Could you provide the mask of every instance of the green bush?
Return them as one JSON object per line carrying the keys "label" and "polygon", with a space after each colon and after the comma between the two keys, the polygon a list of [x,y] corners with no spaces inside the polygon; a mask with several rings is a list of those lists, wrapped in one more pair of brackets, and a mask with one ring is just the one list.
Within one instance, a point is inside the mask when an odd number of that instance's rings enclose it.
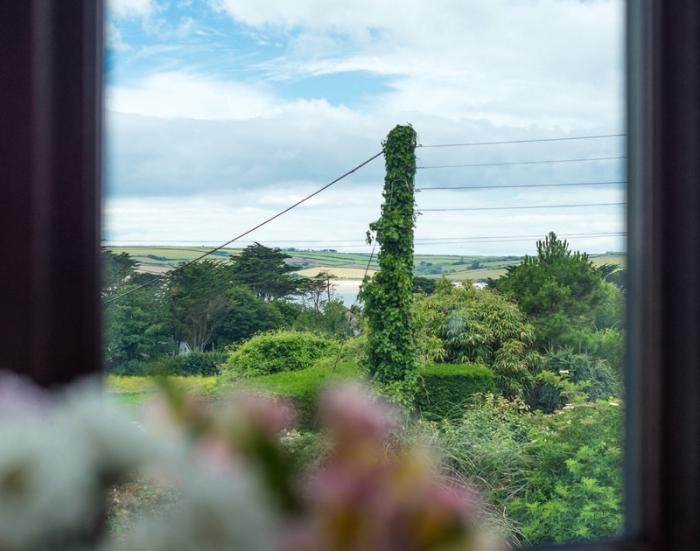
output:
{"label": "green bush", "polygon": [[532,544],[557,543],[618,537],[623,527],[622,502],[622,410],[620,402],[612,400],[592,402],[574,401],[557,413],[548,415],[538,414],[531,418],[529,434],[531,445],[528,451],[534,467],[527,476],[527,493],[517,496],[509,505],[510,513],[521,526],[524,537]]}
{"label": "green bush", "polygon": [[[432,364],[420,368],[419,373],[421,382],[417,398],[418,409],[425,418],[440,419],[459,411],[460,416],[466,403],[474,394],[492,391],[494,387],[493,374],[488,368],[476,365],[458,365]],[[316,399],[319,391],[333,380],[345,380],[360,377],[361,373],[356,361],[344,359],[335,365],[335,358],[327,358],[318,362],[312,367],[296,371],[281,372],[247,379],[246,384],[256,390],[265,391],[291,399],[297,410],[301,426],[307,428],[314,425]]]}
{"label": "green bush", "polygon": [[180,376],[213,376],[219,374],[221,366],[227,358],[227,353],[222,351],[210,351],[208,352],[195,352],[174,356],[168,356],[146,362],[130,362],[111,371],[114,375],[127,376],[175,375]]}
{"label": "green bush", "polygon": [[475,288],[468,283],[457,286],[446,280],[439,280],[435,293],[427,296],[418,295],[415,302],[416,334],[419,351],[426,362],[439,361],[451,364],[476,363],[486,365],[493,369],[499,390],[507,396],[519,395],[526,386],[531,375],[528,356],[535,331],[517,306],[492,290]]}
{"label": "green bush", "polygon": [[500,396],[486,395],[470,401],[461,417],[421,425],[437,445],[451,470],[479,490],[492,520],[522,543],[537,545],[616,537],[622,529],[622,406],[617,400],[586,402],[580,396],[570,401],[567,406],[553,414],[531,413],[522,400],[509,401]]}
{"label": "green bush", "polygon": [[296,371],[287,371],[246,379],[245,384],[254,391],[269,392],[290,399],[297,412],[299,426],[303,428],[310,428],[314,426],[317,398],[319,391],[332,381],[337,380],[351,379],[360,375],[356,362],[340,362],[334,367],[334,361],[321,361],[316,366]]}
{"label": "green bush", "polygon": [[227,356],[226,352],[220,351],[212,351],[208,352],[193,352],[168,358],[164,363],[165,372],[169,375],[191,376],[196,375],[209,376],[216,375],[220,372],[220,367],[225,361]]}
{"label": "green bush", "polygon": [[252,338],[231,353],[226,361],[225,368],[229,376],[256,376],[288,371],[295,371],[310,367],[320,358],[334,354],[338,349],[338,342],[309,332],[279,331],[259,335]]}
{"label": "green bush", "polygon": [[493,392],[495,388],[494,373],[484,366],[471,364],[428,364],[420,369],[420,383],[416,398],[416,407],[425,419],[440,419],[456,415],[462,415],[465,406],[473,395],[479,393]]}

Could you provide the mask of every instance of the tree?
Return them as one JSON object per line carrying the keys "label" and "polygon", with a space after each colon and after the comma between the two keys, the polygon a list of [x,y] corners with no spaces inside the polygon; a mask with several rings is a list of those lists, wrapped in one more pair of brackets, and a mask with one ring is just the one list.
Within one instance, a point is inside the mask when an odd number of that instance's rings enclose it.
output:
{"label": "tree", "polygon": [[116,254],[109,250],[103,250],[101,254],[101,259],[103,271],[103,284],[102,295],[105,297],[126,283],[131,278],[135,275],[135,269],[138,263],[126,252]]}
{"label": "tree", "polygon": [[167,289],[165,300],[169,321],[173,334],[177,340],[188,343],[193,350],[202,351],[210,344],[216,332],[221,326],[232,307],[227,295],[231,285],[229,271],[225,265],[214,261],[206,260],[196,263],[187,265],[169,273],[167,277]]}
{"label": "tree", "polygon": [[156,359],[174,351],[175,345],[169,329],[162,301],[162,291],[159,287],[151,286],[140,288],[128,285],[120,288],[126,294],[117,301],[112,302],[105,310],[106,343],[105,358],[109,370],[118,371],[127,369],[129,365],[135,362],[146,362]]}
{"label": "tree", "polygon": [[537,342],[542,350],[572,344],[580,330],[594,330],[613,325],[619,320],[619,312],[615,315],[611,310],[611,293],[616,292],[613,286],[603,281],[600,271],[595,268],[585,253],[571,252],[567,242],[561,240],[552,232],[542,241],[537,241],[537,256],[526,256],[521,264],[508,268],[506,275],[492,283],[502,293],[516,302],[535,324]]}
{"label": "tree", "polygon": [[280,309],[277,301],[267,302],[257,296],[250,290],[242,286],[235,286],[226,291],[226,297],[230,307],[226,315],[214,333],[212,341],[215,346],[220,347],[243,342],[257,334],[286,327],[289,325]]}
{"label": "tree", "polygon": [[312,306],[315,311],[320,312],[325,304],[329,303],[333,299],[334,293],[334,285],[330,282],[337,277],[326,271],[321,271],[313,278],[306,279],[301,283],[300,288],[305,298]]}
{"label": "tree", "polygon": [[275,300],[300,293],[301,281],[290,274],[298,268],[285,263],[287,259],[292,258],[278,248],[268,248],[256,242],[243,250],[240,255],[232,259],[231,273],[233,282],[247,287],[259,297],[265,300]]}
{"label": "tree", "polygon": [[369,226],[371,231],[376,232],[376,241],[381,245],[378,257],[379,270],[371,280],[366,278],[361,290],[368,331],[368,351],[363,363],[373,379],[382,386],[389,397],[407,404],[412,402],[417,382],[417,358],[413,327],[413,238],[415,222],[414,192],[416,134],[411,126],[396,126],[389,134],[384,145],[386,172],[383,196],[384,200],[380,219]]}

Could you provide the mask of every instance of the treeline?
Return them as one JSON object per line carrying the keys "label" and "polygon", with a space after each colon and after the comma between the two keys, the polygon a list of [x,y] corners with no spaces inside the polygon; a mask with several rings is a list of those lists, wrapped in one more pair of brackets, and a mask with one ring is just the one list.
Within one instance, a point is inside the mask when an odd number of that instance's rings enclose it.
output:
{"label": "treeline", "polygon": [[[163,275],[139,272],[137,262],[126,253],[117,254],[103,250],[104,280],[102,295],[108,305],[105,309],[107,339],[105,354],[108,370],[121,374],[142,374],[159,364],[166,364],[174,371],[183,374],[209,374],[221,360],[214,352],[242,342],[259,333],[286,328],[315,331],[342,338],[353,331],[353,318],[342,302],[334,297],[332,275],[322,274],[315,278],[301,278],[292,273],[297,269],[286,262],[290,257],[278,250],[255,243],[224,262],[207,260],[182,266]],[[211,360],[197,355],[187,359],[172,360],[183,347],[194,352],[211,354]]]}

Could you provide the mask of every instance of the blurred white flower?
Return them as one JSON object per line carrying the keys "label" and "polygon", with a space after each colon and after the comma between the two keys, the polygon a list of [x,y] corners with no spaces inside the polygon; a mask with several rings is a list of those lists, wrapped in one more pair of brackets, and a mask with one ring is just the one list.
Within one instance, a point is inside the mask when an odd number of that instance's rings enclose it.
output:
{"label": "blurred white flower", "polygon": [[269,505],[264,498],[264,494],[251,477],[242,472],[228,472],[224,475],[192,470],[185,478],[179,502],[165,512],[145,518],[124,539],[117,539],[106,546],[104,551],[273,551],[276,547],[276,537],[279,531]]}
{"label": "blurred white flower", "polygon": [[172,450],[167,447],[165,441],[152,434],[148,433],[129,416],[124,408],[120,407],[104,394],[97,383],[88,381],[71,388],[57,408],[55,415],[58,421],[78,433],[83,440],[90,454],[91,472],[105,480],[118,480],[127,475],[131,475],[145,466],[166,458]]}
{"label": "blurred white flower", "polygon": [[5,419],[0,422],[0,549],[22,550],[35,549],[39,546],[69,540],[79,540],[97,521],[101,511],[95,505],[98,495],[89,470],[89,453],[76,433],[62,425],[37,417],[27,416],[23,418]]}

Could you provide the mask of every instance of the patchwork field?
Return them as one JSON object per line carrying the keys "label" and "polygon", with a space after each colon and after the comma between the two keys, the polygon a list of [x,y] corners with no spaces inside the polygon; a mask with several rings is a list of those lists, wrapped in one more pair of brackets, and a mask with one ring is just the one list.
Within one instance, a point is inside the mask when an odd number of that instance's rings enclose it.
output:
{"label": "patchwork field", "polygon": [[[497,278],[504,274],[507,267],[521,263],[522,257],[506,256],[427,255],[419,254],[414,256],[414,273],[418,276],[433,278],[445,276],[453,280],[466,280],[483,281],[490,278]],[[303,251],[291,249],[284,251],[291,257],[288,262],[299,267],[298,274],[307,277],[313,277],[320,271],[327,271],[340,279],[362,279],[369,259],[368,253],[347,253],[331,251]],[[106,248],[116,253],[127,252],[139,263],[139,271],[157,273],[164,273],[180,264],[191,260],[207,251],[209,247],[147,246],[110,246]],[[590,256],[596,266],[606,263],[624,265],[625,261],[623,254],[604,254]],[[214,260],[225,261],[231,257],[240,254],[241,249],[228,248],[215,252],[210,258]],[[378,269],[376,255],[370,264],[370,275]]]}

